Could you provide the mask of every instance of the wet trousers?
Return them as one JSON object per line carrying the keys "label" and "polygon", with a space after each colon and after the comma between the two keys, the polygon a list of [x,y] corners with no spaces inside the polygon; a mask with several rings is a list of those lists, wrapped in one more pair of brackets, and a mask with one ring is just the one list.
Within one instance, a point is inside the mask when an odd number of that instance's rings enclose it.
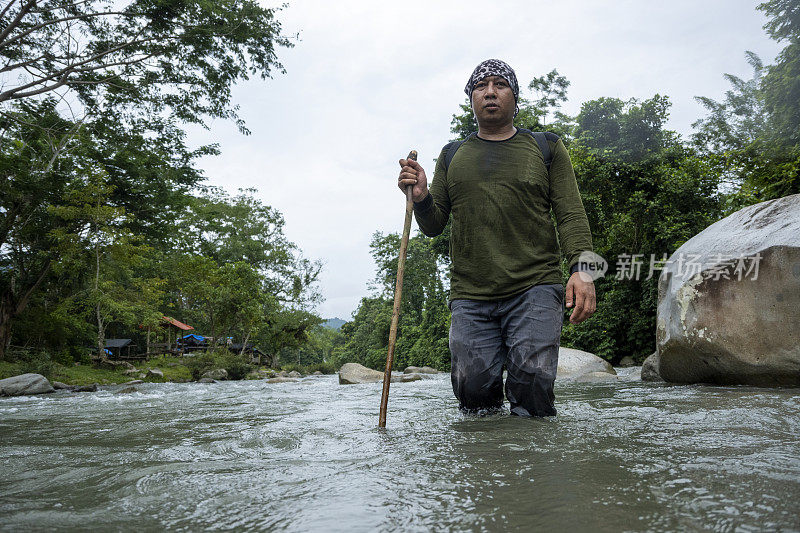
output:
{"label": "wet trousers", "polygon": [[502,407],[503,403],[503,367],[507,370],[505,393],[513,415],[526,416],[552,416],[556,414],[553,389],[558,361],[558,353],[564,308],[564,287],[560,284],[535,285],[521,294],[499,301],[484,301],[464,299],[453,300],[450,305],[452,315],[449,342],[451,353],[451,378],[453,389],[462,410],[473,411]]}

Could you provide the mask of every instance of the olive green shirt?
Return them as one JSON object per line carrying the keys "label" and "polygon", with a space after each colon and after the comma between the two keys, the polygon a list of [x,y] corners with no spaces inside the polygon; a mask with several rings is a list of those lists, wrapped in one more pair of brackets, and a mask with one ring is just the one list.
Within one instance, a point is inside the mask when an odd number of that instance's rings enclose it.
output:
{"label": "olive green shirt", "polygon": [[[562,141],[548,141],[553,155],[549,177],[540,148],[531,134],[519,131],[511,138],[501,141],[488,141],[472,135],[460,146],[446,171],[444,148],[439,156],[428,196],[414,206],[415,217],[422,232],[429,237],[442,233],[452,213],[450,245],[451,267],[450,299],[501,300],[520,293],[535,285],[562,282],[559,242],[569,266],[577,264],[581,252],[592,249],[591,234],[569,155]],[[555,215],[558,237],[551,216],[551,208]]]}

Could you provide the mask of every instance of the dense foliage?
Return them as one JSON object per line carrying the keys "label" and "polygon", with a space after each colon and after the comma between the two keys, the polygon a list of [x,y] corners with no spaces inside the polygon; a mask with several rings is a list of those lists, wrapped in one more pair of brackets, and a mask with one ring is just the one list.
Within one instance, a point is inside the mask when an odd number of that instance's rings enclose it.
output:
{"label": "dense foliage", "polygon": [[108,336],[134,338],[143,352],[146,330],[152,330],[157,341],[165,315],[193,325],[200,334],[254,344],[270,355],[307,343],[310,329],[322,320],[311,312],[319,298],[315,285],[321,264],[302,257],[297,246],[285,238],[281,213],[259,201],[251,189],[233,196],[203,185],[204,177],[194,164],[199,156],[216,153],[216,146],[188,149],[182,125],[219,117],[235,120],[243,133],[248,133],[231,102],[231,88],[237,81],[282,71],[275,49],[293,45],[282,34],[274,12],[250,0],[156,0],[110,1],[11,0],[0,7],[0,236],[0,361],[9,346],[55,355],[61,363],[85,357],[91,347],[102,355]]}
{"label": "dense foliage", "polygon": [[[758,7],[771,18],[765,28],[771,37],[788,43],[774,65],[764,66],[752,52],[746,55],[756,74],[749,82],[726,74],[733,87],[722,102],[697,97],[710,113],[695,124],[696,132],[688,142],[665,128],[670,102],[661,94],[645,100],[604,98],[584,102],[578,115],[570,118],[559,111],[570,83],[555,70],[530,81],[531,98],[522,95],[514,125],[536,131],[549,130],[559,135],[568,147],[592,231],[594,251],[609,261],[609,272],[595,283],[599,303],[595,315],[578,327],[565,322],[561,344],[591,351],[616,364],[626,355],[640,361],[654,350],[658,276],[664,260],[688,239],[729,212],[751,203],[800,192],[800,6],[793,0],[771,0]],[[411,239],[403,289],[404,297],[395,358],[397,366],[429,364],[445,370],[449,365],[447,342],[449,315],[447,308],[447,233],[430,240],[420,234]],[[344,346],[336,352],[341,361],[350,360],[381,369],[386,357],[399,236],[377,234],[371,246],[378,267],[374,294],[363,299],[351,322],[343,326]],[[457,140],[478,129],[468,101],[452,119],[451,130]]]}

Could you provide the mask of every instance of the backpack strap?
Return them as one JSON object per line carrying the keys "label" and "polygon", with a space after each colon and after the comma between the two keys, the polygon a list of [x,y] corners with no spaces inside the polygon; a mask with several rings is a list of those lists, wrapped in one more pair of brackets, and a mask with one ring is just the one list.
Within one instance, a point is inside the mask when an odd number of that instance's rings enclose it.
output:
{"label": "backpack strap", "polygon": [[[546,168],[549,174],[552,158],[552,153],[549,146],[549,142],[557,143],[559,139],[557,135],[550,132],[533,132],[523,127],[518,129],[528,134],[534,138],[542,154]],[[445,158],[445,170],[447,170],[457,151],[464,142],[477,134],[472,132],[466,139],[458,141],[453,141],[444,146],[446,151]]]}
{"label": "backpack strap", "polygon": [[533,132],[522,127],[521,130],[531,135],[535,140],[542,154],[545,166],[549,174],[553,156],[549,146],[549,142],[557,143],[559,139],[557,135],[550,132]]}
{"label": "backpack strap", "polygon": [[445,170],[448,169],[451,162],[460,146],[470,138],[478,134],[473,132],[466,138],[462,140],[453,141],[445,145],[446,152],[445,157]]}

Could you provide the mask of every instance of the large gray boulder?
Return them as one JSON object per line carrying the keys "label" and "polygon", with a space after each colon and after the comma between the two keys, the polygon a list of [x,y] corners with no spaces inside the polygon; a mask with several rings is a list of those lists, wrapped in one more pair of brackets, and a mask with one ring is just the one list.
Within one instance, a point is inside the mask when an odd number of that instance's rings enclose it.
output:
{"label": "large gray boulder", "polygon": [[575,349],[560,347],[559,351],[557,372],[556,379],[574,379],[582,375],[597,372],[603,372],[613,375],[617,374],[610,363],[599,357],[591,353]]}
{"label": "large gray boulder", "polygon": [[353,384],[382,382],[384,373],[376,370],[370,369],[357,363],[346,363],[339,369],[339,384]]}
{"label": "large gray boulder", "polygon": [[0,380],[0,396],[10,396],[31,395],[54,392],[55,390],[48,380],[43,375],[32,373],[24,374]]}
{"label": "large gray boulder", "polygon": [[659,357],[658,374],[667,381],[681,383],[747,384],[759,386],[800,386],[800,193],[747,207],[713,224],[688,241],[674,253],[660,276],[656,340]]}

